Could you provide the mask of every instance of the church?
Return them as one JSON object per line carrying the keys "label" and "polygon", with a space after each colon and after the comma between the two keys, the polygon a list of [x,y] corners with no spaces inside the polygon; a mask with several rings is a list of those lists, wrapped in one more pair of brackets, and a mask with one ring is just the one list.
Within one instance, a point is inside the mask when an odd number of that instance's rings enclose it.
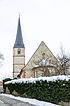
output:
{"label": "church", "polygon": [[34,78],[41,77],[47,76],[45,77],[50,76],[57,75],[58,73],[57,68],[57,64],[58,66],[60,65],[56,58],[44,42],[42,41],[35,52],[34,53],[26,65],[25,64],[25,46],[23,42],[22,32],[21,27],[20,20],[20,16],[18,20],[18,24],[16,38],[13,49],[13,77],[24,78],[32,78],[30,77]]}

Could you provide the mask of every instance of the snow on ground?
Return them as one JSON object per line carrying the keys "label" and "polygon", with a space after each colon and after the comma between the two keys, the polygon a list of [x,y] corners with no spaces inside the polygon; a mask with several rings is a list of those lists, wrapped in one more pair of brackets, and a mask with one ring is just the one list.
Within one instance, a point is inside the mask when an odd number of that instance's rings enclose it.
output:
{"label": "snow on ground", "polygon": [[16,97],[12,95],[6,94],[1,94],[2,96],[6,96],[11,98],[14,99],[19,100],[23,102],[27,102],[34,105],[39,106],[59,106],[61,105],[57,105],[47,102],[41,101],[34,99],[24,98],[20,97]]}
{"label": "snow on ground", "polygon": [[0,103],[4,103],[4,102],[0,100]]}
{"label": "snow on ground", "polygon": [[50,81],[63,80],[67,80],[67,82],[70,78],[70,74],[69,76],[61,75],[60,75],[58,76],[46,77],[33,78],[29,78],[17,79],[9,81],[4,84],[6,84],[13,83],[11,84],[18,83],[23,83],[21,82],[28,83],[35,83],[37,81],[43,80],[44,81],[45,80]]}

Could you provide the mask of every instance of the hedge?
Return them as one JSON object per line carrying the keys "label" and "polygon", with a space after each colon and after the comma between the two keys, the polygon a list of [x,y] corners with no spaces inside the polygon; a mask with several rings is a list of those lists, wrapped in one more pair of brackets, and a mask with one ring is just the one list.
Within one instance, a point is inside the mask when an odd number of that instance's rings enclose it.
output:
{"label": "hedge", "polygon": [[41,81],[36,81],[36,83],[18,83],[10,84],[12,83],[7,84],[3,84],[5,85],[3,86],[6,92],[6,88],[7,86],[10,92],[11,95],[14,90],[18,93],[18,94],[22,96],[22,95],[26,94],[27,96],[28,97],[33,98],[44,101],[48,102],[57,103],[62,102],[60,101],[66,102],[70,102],[70,80],[66,81],[67,80],[59,80],[53,81],[55,82],[49,81],[49,82],[45,80],[46,81],[40,80]]}
{"label": "hedge", "polygon": [[[5,93],[6,91],[6,89],[5,82],[13,80],[14,79],[9,78],[5,78],[3,81],[3,89]],[[13,78],[16,79],[18,78]]]}

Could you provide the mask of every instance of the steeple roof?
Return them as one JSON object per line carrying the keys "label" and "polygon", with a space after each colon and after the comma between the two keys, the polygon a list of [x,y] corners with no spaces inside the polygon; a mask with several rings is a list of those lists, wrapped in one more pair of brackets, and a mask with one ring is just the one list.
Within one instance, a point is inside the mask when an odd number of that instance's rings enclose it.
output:
{"label": "steeple roof", "polygon": [[23,41],[21,28],[20,21],[20,16],[18,20],[18,24],[17,31],[16,38],[14,46],[14,48],[24,48],[24,44]]}

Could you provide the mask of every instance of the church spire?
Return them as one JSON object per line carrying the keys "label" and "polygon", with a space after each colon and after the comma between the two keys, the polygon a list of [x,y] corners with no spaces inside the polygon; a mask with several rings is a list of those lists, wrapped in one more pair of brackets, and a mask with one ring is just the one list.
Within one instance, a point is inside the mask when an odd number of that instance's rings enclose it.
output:
{"label": "church spire", "polygon": [[24,44],[23,41],[21,28],[20,21],[20,15],[18,21],[18,26],[17,30],[16,39],[14,46],[14,48],[24,48]]}

